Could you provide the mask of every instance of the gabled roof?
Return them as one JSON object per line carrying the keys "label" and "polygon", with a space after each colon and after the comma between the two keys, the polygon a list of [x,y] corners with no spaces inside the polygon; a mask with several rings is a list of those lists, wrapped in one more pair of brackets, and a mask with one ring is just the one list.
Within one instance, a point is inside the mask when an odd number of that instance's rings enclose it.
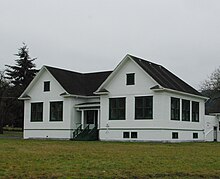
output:
{"label": "gabled roof", "polygon": [[127,60],[131,60],[147,73],[158,85],[152,87],[151,89],[154,90],[161,90],[161,89],[174,91],[181,92],[203,97],[203,95],[195,89],[182,80],[178,77],[162,66],[143,59],[133,56],[128,54],[119,64],[115,69],[112,74],[108,77],[98,89],[95,93],[98,93],[103,90],[106,83],[111,80],[111,79],[124,64]]}
{"label": "gabled roof", "polygon": [[54,77],[66,91],[67,92],[70,94],[88,96],[92,96],[94,95],[93,92],[98,89],[98,88],[103,82],[110,74],[112,71],[101,72],[87,73],[80,73],[66,70],[48,66],[45,66],[46,68]]}
{"label": "gabled roof", "polygon": [[164,88],[175,90],[179,91],[196,95],[202,96],[202,94],[200,93],[192,87],[178,77],[162,66],[151,62],[149,61],[144,60],[140,58],[129,55],[139,66],[155,80],[158,84]]}

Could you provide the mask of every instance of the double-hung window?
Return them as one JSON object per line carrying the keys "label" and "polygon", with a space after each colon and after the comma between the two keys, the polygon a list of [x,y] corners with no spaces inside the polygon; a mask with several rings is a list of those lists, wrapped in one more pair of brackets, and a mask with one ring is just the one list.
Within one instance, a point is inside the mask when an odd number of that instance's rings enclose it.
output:
{"label": "double-hung window", "polygon": [[125,103],[126,99],[124,98],[110,98],[109,101],[109,119],[112,120],[125,120]]}
{"label": "double-hung window", "polygon": [[38,102],[40,103],[31,103],[31,122],[42,122],[43,120],[43,102]]}
{"label": "double-hung window", "polygon": [[190,101],[188,100],[184,100],[183,98],[182,103],[182,121],[190,121]]}
{"label": "double-hung window", "polygon": [[171,120],[180,120],[180,99],[178,98],[171,97]]}
{"label": "double-hung window", "polygon": [[135,97],[135,119],[152,119],[153,117],[153,97],[151,96],[143,96],[141,97]]}
{"label": "double-hung window", "polygon": [[63,101],[57,101],[55,102],[50,102],[50,121],[63,121]]}
{"label": "double-hung window", "polygon": [[192,122],[199,122],[199,102],[192,101]]}

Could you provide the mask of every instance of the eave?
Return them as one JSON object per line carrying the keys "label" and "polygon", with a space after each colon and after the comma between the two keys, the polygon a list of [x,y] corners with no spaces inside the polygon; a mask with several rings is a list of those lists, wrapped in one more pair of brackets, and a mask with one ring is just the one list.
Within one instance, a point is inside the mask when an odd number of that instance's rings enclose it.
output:
{"label": "eave", "polygon": [[175,93],[183,95],[185,95],[198,98],[205,100],[206,100],[210,99],[204,96],[201,96],[189,93],[184,92],[171,89],[167,88],[160,87],[156,88],[152,87],[151,90],[153,90],[155,92],[168,92]]}

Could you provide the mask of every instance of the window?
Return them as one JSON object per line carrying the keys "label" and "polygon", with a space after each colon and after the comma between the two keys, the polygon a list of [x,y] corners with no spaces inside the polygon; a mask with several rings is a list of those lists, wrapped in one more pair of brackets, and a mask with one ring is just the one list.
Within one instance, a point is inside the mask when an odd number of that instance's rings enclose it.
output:
{"label": "window", "polygon": [[180,99],[179,98],[175,98],[171,97],[171,120],[180,120]]}
{"label": "window", "polygon": [[193,133],[193,139],[198,139],[198,133]]}
{"label": "window", "polygon": [[192,101],[192,121],[195,122],[199,122],[199,103],[194,101]]}
{"label": "window", "polygon": [[44,92],[49,91],[50,91],[50,81],[45,81],[44,84]]}
{"label": "window", "polygon": [[61,101],[57,102],[50,102],[50,121],[62,121],[63,119],[63,102]]}
{"label": "window", "polygon": [[123,138],[130,138],[129,132],[123,132]]}
{"label": "window", "polygon": [[137,132],[131,132],[131,138],[137,138]]}
{"label": "window", "polygon": [[31,122],[42,122],[43,120],[43,102],[39,102],[41,103],[31,103]]}
{"label": "window", "polygon": [[125,120],[125,98],[110,98],[109,101],[109,119],[112,120]]}
{"label": "window", "polygon": [[172,132],[172,139],[178,139],[178,132]]}
{"label": "window", "polygon": [[153,117],[153,97],[151,96],[145,96],[143,97],[135,97],[135,119],[152,119]]}
{"label": "window", "polygon": [[133,73],[129,73],[131,74],[126,74],[126,80],[127,80],[126,84],[129,85],[134,85],[135,83],[135,74]]}
{"label": "window", "polygon": [[182,103],[182,121],[190,121],[190,101],[188,100],[184,100],[183,98]]}

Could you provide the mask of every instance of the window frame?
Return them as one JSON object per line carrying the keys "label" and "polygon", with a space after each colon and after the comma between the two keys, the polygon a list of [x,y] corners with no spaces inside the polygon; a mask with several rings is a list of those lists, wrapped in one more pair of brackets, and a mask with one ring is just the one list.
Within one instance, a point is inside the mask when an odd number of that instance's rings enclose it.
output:
{"label": "window frame", "polygon": [[[190,122],[190,100],[182,99],[182,121],[185,121]],[[187,103],[187,107],[186,105]]]}
{"label": "window frame", "polygon": [[126,76],[126,85],[135,85],[135,73],[127,73]]}
{"label": "window frame", "polygon": [[138,133],[136,132],[131,132],[131,138],[134,139],[138,138]]}
{"label": "window frame", "polygon": [[[43,122],[43,102],[35,102],[31,103],[31,109],[30,122]],[[36,107],[35,112],[33,112],[34,108],[35,107]],[[39,116],[37,115],[40,115],[40,119],[35,119],[39,117]],[[41,109],[39,111],[39,104],[40,106]]]}
{"label": "window frame", "polygon": [[[120,97],[116,98],[109,98],[109,120],[125,120],[126,118],[126,97]],[[121,103],[120,105],[120,99],[122,103],[123,101],[123,105],[121,106],[120,107]],[[115,113],[113,116],[113,112],[115,112]],[[120,115],[123,113],[123,116]],[[115,102],[115,106],[113,105]],[[113,117],[114,115],[117,117]]]}
{"label": "window frame", "polygon": [[123,138],[125,139],[129,139],[130,137],[130,132],[125,131],[124,133],[123,131]]}
{"label": "window frame", "polygon": [[[49,121],[52,122],[62,122],[63,120],[63,101],[51,101],[50,104],[50,116]],[[61,105],[61,110],[57,111],[52,111],[53,106],[51,105]],[[59,113],[57,115],[52,114],[52,112],[57,113]],[[56,116],[55,119],[52,119],[52,117],[53,117]],[[59,106],[54,107],[57,108],[59,108]],[[58,116],[60,117],[57,117]]]}
{"label": "window frame", "polygon": [[180,121],[180,98],[173,97],[172,96],[170,101],[171,101],[170,105],[171,104],[170,108],[171,110],[171,117],[170,115],[171,120]]}
{"label": "window frame", "polygon": [[193,139],[198,139],[198,135],[199,137],[198,133],[193,133]]}
{"label": "window frame", "polygon": [[192,122],[199,122],[199,116],[200,118],[199,113],[199,109],[200,105],[199,102],[193,101],[192,102]]}
{"label": "window frame", "polygon": [[177,132],[172,132],[172,139],[179,139],[179,133]]}
{"label": "window frame", "polygon": [[50,81],[44,81],[44,92],[49,92],[50,90]]}
{"label": "window frame", "polygon": [[[140,120],[153,119],[153,96],[136,96],[135,99],[135,120]],[[138,100],[141,100],[141,106],[137,106],[140,104],[138,104]],[[142,115],[139,114],[138,111],[140,112],[141,110]],[[141,116],[138,116],[139,115]]]}

